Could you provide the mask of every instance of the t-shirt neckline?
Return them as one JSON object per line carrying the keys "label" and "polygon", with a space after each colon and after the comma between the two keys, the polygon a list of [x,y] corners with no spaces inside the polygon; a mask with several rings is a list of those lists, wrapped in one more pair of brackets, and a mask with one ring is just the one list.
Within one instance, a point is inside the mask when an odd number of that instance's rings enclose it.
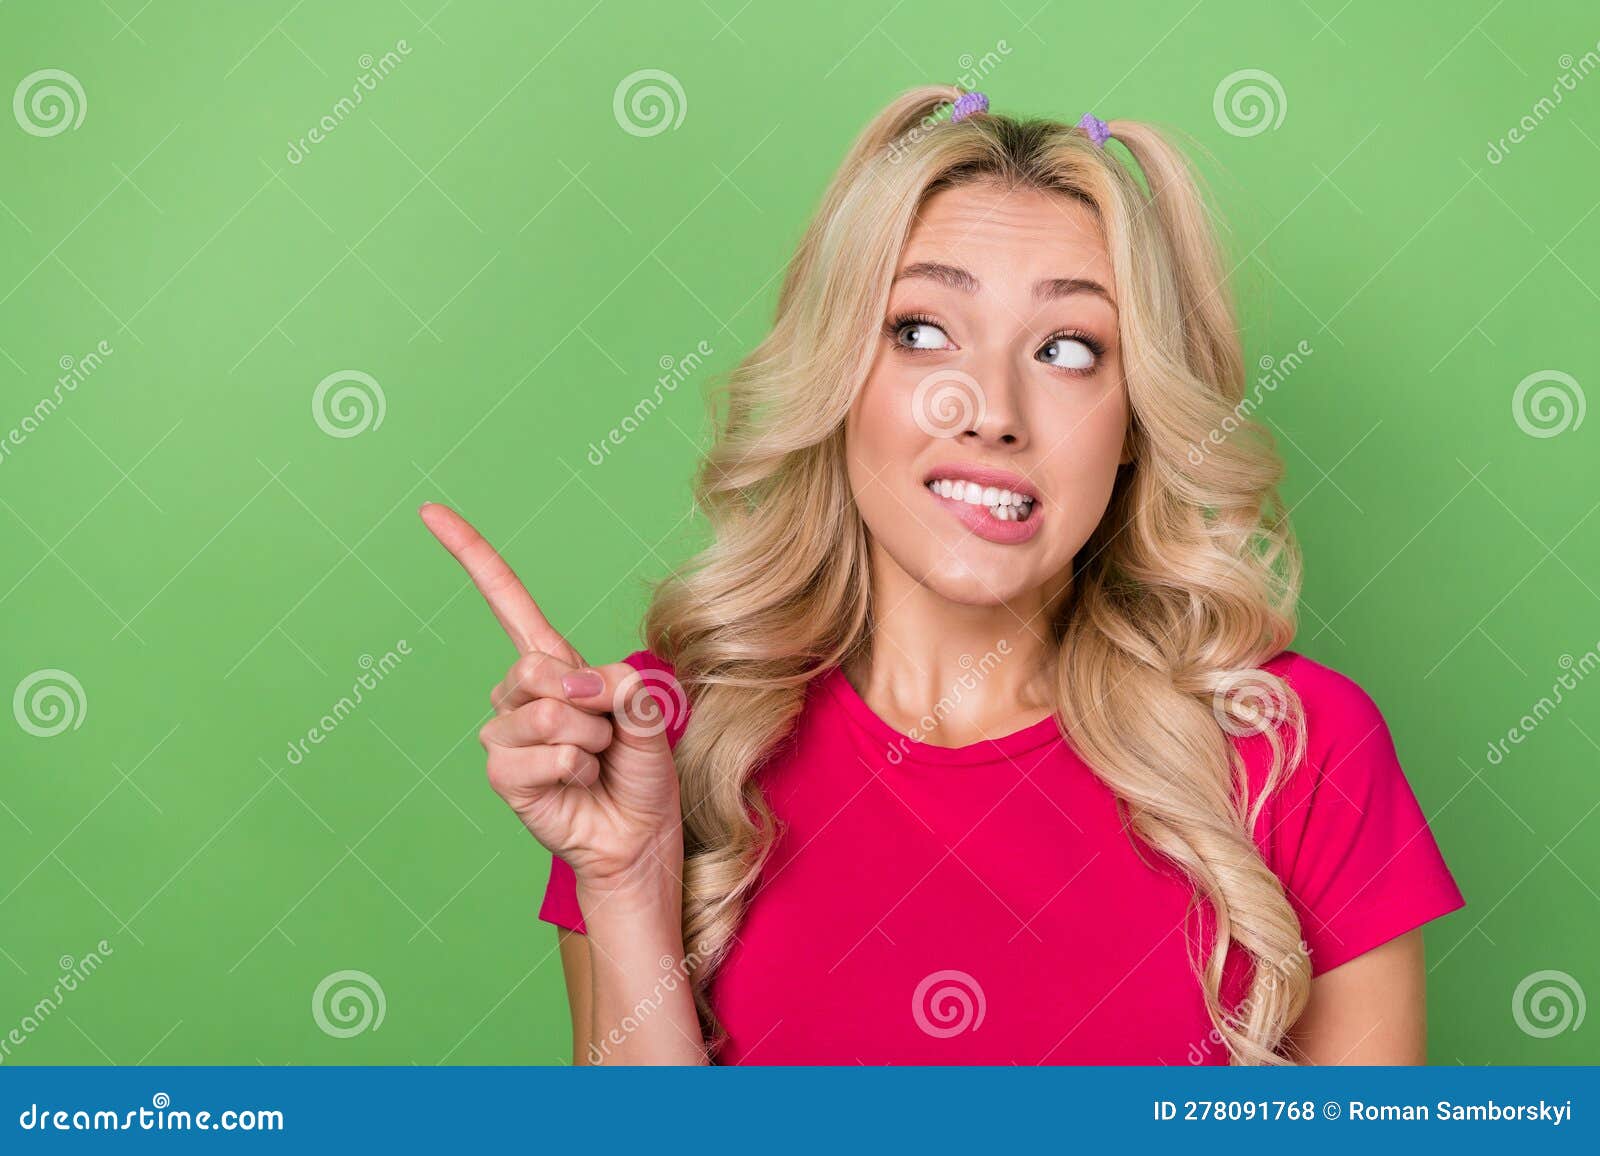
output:
{"label": "t-shirt neckline", "polygon": [[916,740],[892,726],[869,706],[845,676],[842,667],[836,666],[821,678],[822,686],[844,710],[849,718],[875,742],[883,742],[891,764],[908,760],[924,764],[965,765],[1005,762],[1021,754],[1063,738],[1055,716],[1049,716],[1019,730],[959,747],[940,746]]}

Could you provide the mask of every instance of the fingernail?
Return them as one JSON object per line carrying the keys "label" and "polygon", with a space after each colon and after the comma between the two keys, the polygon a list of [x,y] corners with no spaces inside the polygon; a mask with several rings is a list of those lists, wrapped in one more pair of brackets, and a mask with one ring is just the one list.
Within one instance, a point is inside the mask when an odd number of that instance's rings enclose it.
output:
{"label": "fingernail", "polygon": [[604,681],[600,674],[592,670],[577,670],[562,676],[563,689],[568,698],[583,697],[590,697],[600,694],[604,688]]}

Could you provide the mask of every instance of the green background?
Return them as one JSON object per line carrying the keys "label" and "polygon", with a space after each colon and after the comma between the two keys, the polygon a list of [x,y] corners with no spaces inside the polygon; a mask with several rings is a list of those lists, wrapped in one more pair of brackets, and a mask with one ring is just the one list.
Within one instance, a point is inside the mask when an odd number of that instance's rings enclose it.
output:
{"label": "green background", "polygon": [[[422,499],[453,501],[502,547],[556,623],[593,659],[632,649],[646,585],[693,546],[688,477],[706,434],[701,391],[763,334],[784,262],[850,138],[897,91],[977,70],[999,111],[1149,119],[1180,131],[1204,157],[1234,263],[1249,359],[1313,349],[1260,410],[1278,436],[1309,568],[1299,649],[1357,679],[1379,703],[1469,906],[1428,928],[1433,1062],[1567,1063],[1600,1058],[1594,1022],[1542,1039],[1517,1026],[1512,993],[1527,975],[1551,969],[1600,994],[1600,677],[1586,682],[1497,766],[1485,754],[1600,637],[1600,417],[1536,438],[1513,420],[1513,391],[1532,373],[1562,370],[1593,395],[1600,338],[1600,79],[1587,75],[1496,165],[1486,154],[1600,37],[1591,4],[1395,3],[831,3],[261,3],[12,1],[0,7],[0,89],[46,67],[70,71],[87,95],[82,125],[46,138],[0,117],[0,433],[17,427],[72,359],[107,341],[114,352],[0,463],[0,692],[44,668],[70,671],[85,693],[78,726],[48,739],[0,725],[0,1035],[53,989],[59,961],[107,940],[114,953],[11,1057],[15,1063],[552,1063],[570,1058],[555,935],[533,917],[548,859],[486,787],[476,731],[512,653],[479,600],[414,518]],[[382,1027],[345,1039],[318,1030],[309,1004],[322,977],[347,968],[372,974],[387,997]],[[347,368],[375,377],[387,402],[382,424],[353,437],[328,437],[310,412],[317,383]],[[623,77],[648,67],[672,73],[684,91],[682,123],[652,136],[623,132],[612,99]],[[1219,83],[1247,67],[1272,73],[1284,91],[1283,122],[1253,136],[1227,133],[1212,110]],[[402,638],[412,652],[297,766],[286,750]],[[598,467],[587,452],[703,340],[714,352]],[[410,53],[297,165],[285,153],[400,39]]]}

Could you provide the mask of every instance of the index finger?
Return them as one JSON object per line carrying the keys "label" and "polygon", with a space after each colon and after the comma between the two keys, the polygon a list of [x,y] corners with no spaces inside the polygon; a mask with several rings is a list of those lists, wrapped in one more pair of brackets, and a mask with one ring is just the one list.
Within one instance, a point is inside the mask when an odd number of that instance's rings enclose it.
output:
{"label": "index finger", "polygon": [[509,565],[476,529],[451,508],[429,501],[421,506],[419,513],[427,528],[463,567],[520,653],[536,651],[559,655],[575,651],[545,618],[534,600]]}

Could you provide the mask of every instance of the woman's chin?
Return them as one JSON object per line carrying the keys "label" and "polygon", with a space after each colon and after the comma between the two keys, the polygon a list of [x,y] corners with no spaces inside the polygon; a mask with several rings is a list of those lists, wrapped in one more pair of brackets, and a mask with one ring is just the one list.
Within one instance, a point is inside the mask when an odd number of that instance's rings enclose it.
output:
{"label": "woman's chin", "polygon": [[1027,580],[1021,575],[1002,566],[973,564],[948,558],[924,577],[923,583],[929,590],[949,602],[959,605],[978,607],[988,607],[1035,602],[1039,596],[1038,584]]}

